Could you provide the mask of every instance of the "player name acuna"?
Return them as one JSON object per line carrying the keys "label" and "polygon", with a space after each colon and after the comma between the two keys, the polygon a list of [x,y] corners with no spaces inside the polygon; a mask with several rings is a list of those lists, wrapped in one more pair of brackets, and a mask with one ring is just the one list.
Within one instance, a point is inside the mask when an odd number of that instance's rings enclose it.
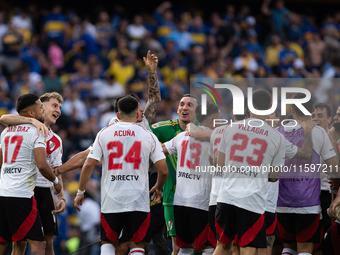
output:
{"label": "player name acuna", "polygon": [[136,181],[140,178],[139,177],[138,175],[111,175],[111,181]]}
{"label": "player name acuna", "polygon": [[23,168],[4,168],[4,174],[6,174],[11,173],[9,174],[14,173],[21,173],[22,169]]}

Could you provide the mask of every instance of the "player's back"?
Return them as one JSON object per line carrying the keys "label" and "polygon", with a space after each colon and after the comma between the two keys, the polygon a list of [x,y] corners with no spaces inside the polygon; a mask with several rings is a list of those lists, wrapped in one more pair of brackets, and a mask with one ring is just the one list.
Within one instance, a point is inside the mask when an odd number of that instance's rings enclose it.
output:
{"label": "player's back", "polygon": [[33,192],[36,182],[37,170],[35,162],[34,149],[38,147],[46,147],[45,140],[42,135],[38,136],[36,128],[28,123],[24,125],[20,125],[7,127],[1,134],[1,143],[3,162],[2,164],[0,186],[0,196],[29,198],[33,196]]}
{"label": "player's back", "polygon": [[[312,130],[312,137],[313,149],[311,158],[307,160],[292,158],[293,159],[286,158],[285,163],[287,169],[291,169],[291,172],[282,172],[280,179],[278,206],[283,207],[306,207],[320,205],[320,172],[325,168],[321,166],[322,158],[326,160],[336,155],[326,132],[320,126],[315,126]],[[299,125],[294,128],[288,128],[280,127],[279,130],[285,137],[289,141],[299,147],[302,147],[304,139],[304,129]]]}
{"label": "player's back", "polygon": [[[217,171],[217,169],[215,169],[215,170],[212,174],[212,184],[211,189],[210,200],[209,205],[216,205],[217,203],[217,198],[223,179],[223,171]],[[223,126],[216,127],[213,131],[210,138],[209,153],[209,157],[214,158],[217,151],[223,135],[224,130],[226,129],[227,125],[223,125]]]}
{"label": "player's back", "polygon": [[[210,143],[208,142],[199,141],[191,137],[188,132],[182,132],[171,141],[164,144],[171,155],[175,150],[178,158],[177,163],[177,169],[176,188],[174,200],[174,205],[191,207],[204,210],[208,210],[210,193],[211,191],[211,175],[208,168],[210,165],[208,156],[208,152]],[[203,126],[199,126],[204,129],[209,129]]]}
{"label": "player's back", "polygon": [[100,131],[97,138],[100,146],[103,152],[103,167],[101,188],[102,202],[102,213],[108,212],[137,211],[149,211],[148,178],[149,160],[154,157],[156,146],[159,142],[153,134],[142,127],[134,123],[124,122],[118,122]]}
{"label": "player's back", "polygon": [[270,166],[280,166],[284,163],[285,147],[283,141],[284,137],[265,122],[259,119],[251,118],[234,123],[224,130],[223,137],[218,150],[225,154],[225,170],[223,183],[218,198],[218,202],[228,203],[236,206],[262,214],[265,208],[267,192],[268,172]]}

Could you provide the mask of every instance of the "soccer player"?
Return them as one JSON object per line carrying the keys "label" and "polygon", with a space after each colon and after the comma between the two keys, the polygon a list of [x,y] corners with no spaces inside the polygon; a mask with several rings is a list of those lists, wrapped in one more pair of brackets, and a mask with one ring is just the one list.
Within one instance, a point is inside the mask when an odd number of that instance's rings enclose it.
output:
{"label": "soccer player", "polygon": [[[210,197],[209,206],[209,240],[215,248],[217,244],[217,234],[215,224],[215,215],[217,204],[217,197],[222,183],[223,177],[223,171],[220,171],[216,168],[215,171],[212,175],[212,181]],[[217,165],[217,151],[223,135],[224,130],[229,125],[221,125],[223,126],[216,127],[213,131],[210,137],[210,144],[208,153],[209,155],[209,161],[211,165]],[[246,103],[245,106],[245,115],[238,115],[232,116],[236,121],[245,119],[245,118],[249,117],[249,114]],[[238,247],[234,246],[233,249],[238,251]],[[198,126],[195,130],[199,130],[200,133],[202,133]]]}
{"label": "soccer player", "polygon": [[[282,173],[279,182],[279,195],[277,204],[278,226],[279,237],[283,240],[284,246],[283,253],[288,254],[297,254],[303,254],[307,255],[313,253],[314,244],[320,243],[320,231],[319,224],[321,208],[320,203],[320,172],[325,167],[320,165],[322,159],[329,166],[333,169],[338,163],[338,159],[334,150],[331,142],[325,130],[319,126],[315,126],[312,130],[312,136],[313,152],[310,160],[286,159],[284,164],[288,168],[297,167],[295,171]],[[304,138],[301,126],[293,127],[282,127],[278,129],[289,141],[298,146],[302,144]],[[293,104],[291,111],[294,119],[300,122],[310,119],[310,116],[306,116]],[[303,104],[303,105],[309,112],[313,112],[313,99]],[[298,93],[293,98],[305,98],[304,94]]]}
{"label": "soccer player", "polygon": [[[198,102],[196,98],[186,93],[182,98],[179,103],[177,112],[179,117],[178,119],[173,119],[156,123],[150,126],[151,130],[156,136],[162,144],[169,141],[177,135],[185,130],[187,125],[193,120],[195,119],[195,110],[198,104]],[[163,188],[163,195],[164,215],[169,235],[172,239],[172,243],[173,251],[174,255],[177,255],[179,251],[179,248],[176,243],[176,232],[174,222],[173,200],[174,198],[176,182],[176,173],[177,157],[174,155],[168,155],[166,158],[169,174],[166,183]]]}
{"label": "soccer player", "polygon": [[[149,81],[148,100],[146,105],[145,110],[139,104],[138,107],[139,115],[137,123],[147,129],[149,129],[149,123],[152,123],[156,115],[161,98],[158,80],[157,74],[158,58],[153,54],[151,54],[149,49],[146,58],[144,56],[143,60],[148,70],[149,76]],[[76,154],[72,158],[56,169],[58,175],[81,167],[84,163],[92,147]],[[115,106],[115,111],[118,112],[118,100],[124,97],[117,98]],[[115,123],[119,121],[117,118],[113,118],[108,125]],[[139,99],[136,95],[132,94],[138,101],[139,103]]]}
{"label": "soccer player", "polygon": [[101,238],[102,242],[101,251],[101,255],[114,254],[116,249],[118,254],[123,254],[130,243],[130,252],[135,255],[144,255],[144,246],[143,239],[148,229],[150,220],[150,210],[148,180],[149,159],[153,162],[158,170],[158,179],[155,185],[150,192],[154,192],[154,199],[156,202],[161,198],[162,188],[166,180],[168,172],[163,152],[160,144],[156,137],[150,132],[136,124],[139,115],[138,108],[138,101],[129,95],[119,100],[118,105],[119,111],[117,115],[120,121],[101,130],[97,135],[93,148],[83,166],[80,178],[78,192],[74,202],[75,207],[79,210],[84,198],[85,187],[90,178],[94,167],[97,162],[103,159],[103,163],[101,183]]}
{"label": "soccer player", "polygon": [[[322,218],[320,221],[320,223],[323,228],[323,232],[327,232],[328,228],[330,227],[332,223],[327,211],[331,203],[331,193],[330,186],[328,182],[328,177],[326,173],[322,172],[321,175],[321,189],[320,198],[322,214]],[[325,130],[328,135],[329,131],[329,127],[332,121],[332,113],[331,109],[329,105],[325,103],[318,103],[314,105],[314,111],[312,114],[312,119],[315,123],[317,125],[321,127]],[[330,139],[331,143],[334,139]],[[338,146],[332,145],[336,147]]]}
{"label": "soccer player", "polygon": [[[37,202],[37,206],[41,219],[44,231],[44,235],[46,242],[46,254],[50,255],[54,255],[53,244],[54,235],[58,235],[58,229],[57,220],[54,214],[61,214],[65,208],[65,199],[63,189],[58,195],[57,211],[55,208],[54,201],[51,192],[52,183],[45,178],[39,173],[38,173],[36,186],[34,190],[34,196]],[[50,134],[47,138],[46,150],[47,156],[47,160],[51,167],[54,168],[62,165],[62,139],[50,129],[50,126],[55,123],[61,114],[61,109],[63,102],[62,96],[56,92],[51,92],[40,96],[40,101],[43,103],[44,109],[43,117],[45,126],[49,129]],[[29,118],[12,114],[3,115],[0,120],[2,124],[9,126],[19,124],[28,124],[34,121]],[[15,243],[13,246],[13,251],[17,254],[24,254],[26,243],[23,241],[20,243]],[[62,182],[60,175],[58,180]]]}
{"label": "soccer player", "polygon": [[[37,207],[37,203],[35,199],[33,190],[36,183],[37,171],[37,167],[43,176],[54,184],[55,192],[59,194],[62,188],[57,177],[53,174],[52,169],[46,160],[46,140],[42,135],[37,133],[37,129],[33,126],[29,124],[6,127],[1,136],[1,161],[2,165],[0,183],[0,202],[2,206],[0,208],[0,254],[4,254],[6,248],[9,242],[14,242],[26,239],[30,245],[32,254],[45,254],[45,245],[42,225]],[[16,109],[19,115],[34,118],[43,121],[43,105],[37,96],[33,94],[26,94],[19,97],[17,101]]]}
{"label": "soccer player", "polygon": [[[266,248],[266,234],[264,220],[264,215],[266,203],[267,189],[267,181],[277,181],[278,175],[274,171],[268,172],[269,167],[281,167],[284,162],[285,148],[284,141],[284,137],[265,122],[268,116],[259,116],[250,112],[250,118],[245,120],[239,121],[230,125],[224,130],[222,139],[218,148],[217,162],[218,166],[225,168],[224,178],[217,198],[216,219],[216,227],[218,238],[217,246],[214,252],[215,255],[226,254],[231,254],[232,241],[234,240],[235,244],[240,247],[240,254],[256,254],[258,248]],[[255,109],[262,110],[266,110],[270,108],[272,100],[271,95],[266,90],[260,89],[254,91],[252,96]]]}
{"label": "soccer player", "polygon": [[[179,134],[171,140],[163,144],[163,149],[165,154],[174,155],[178,155],[179,159],[177,162],[176,189],[173,202],[174,210],[176,233],[176,240],[177,244],[180,248],[179,255],[188,254],[193,253],[193,248],[196,250],[202,250],[204,255],[213,254],[213,247],[208,242],[209,227],[208,226],[209,202],[211,187],[211,175],[209,170],[207,170],[210,166],[208,152],[210,143],[208,141],[204,142],[191,138],[188,131]],[[221,118],[219,110],[215,105],[209,104],[207,107],[207,115],[201,115],[201,107],[197,106],[195,113],[200,127],[205,130],[212,130],[213,126],[213,120]]]}

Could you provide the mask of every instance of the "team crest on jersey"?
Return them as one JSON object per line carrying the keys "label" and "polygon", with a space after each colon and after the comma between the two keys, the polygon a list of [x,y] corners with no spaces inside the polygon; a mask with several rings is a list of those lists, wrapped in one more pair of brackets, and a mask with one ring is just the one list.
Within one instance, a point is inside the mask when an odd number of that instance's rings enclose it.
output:
{"label": "team crest on jersey", "polygon": [[57,137],[55,136],[53,136],[49,141],[48,139],[46,151],[48,155],[50,154],[61,146],[61,144]]}
{"label": "team crest on jersey", "polygon": [[172,230],[173,225],[173,221],[168,221],[169,230]]}
{"label": "team crest on jersey", "polygon": [[55,143],[54,143],[51,141],[49,141],[49,146],[51,151],[53,151],[55,147]]}
{"label": "team crest on jersey", "polygon": [[156,128],[160,126],[158,125],[160,124],[156,123],[152,125],[152,128]]}

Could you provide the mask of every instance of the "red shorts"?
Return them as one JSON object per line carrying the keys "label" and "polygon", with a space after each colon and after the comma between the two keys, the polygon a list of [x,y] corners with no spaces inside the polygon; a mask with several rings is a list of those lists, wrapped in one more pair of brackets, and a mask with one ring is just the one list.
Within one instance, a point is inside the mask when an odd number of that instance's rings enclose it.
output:
{"label": "red shorts", "polygon": [[13,242],[28,239],[36,241],[44,241],[44,236],[42,228],[42,224],[40,218],[37,208],[37,204],[34,197],[30,198],[1,197],[0,198],[0,242]]}
{"label": "red shorts", "polygon": [[133,211],[134,212],[111,213],[101,213],[101,240],[115,242],[115,241],[124,242],[132,241],[136,243],[143,241],[144,237],[145,237],[149,227],[150,223],[150,213],[145,212]]}

